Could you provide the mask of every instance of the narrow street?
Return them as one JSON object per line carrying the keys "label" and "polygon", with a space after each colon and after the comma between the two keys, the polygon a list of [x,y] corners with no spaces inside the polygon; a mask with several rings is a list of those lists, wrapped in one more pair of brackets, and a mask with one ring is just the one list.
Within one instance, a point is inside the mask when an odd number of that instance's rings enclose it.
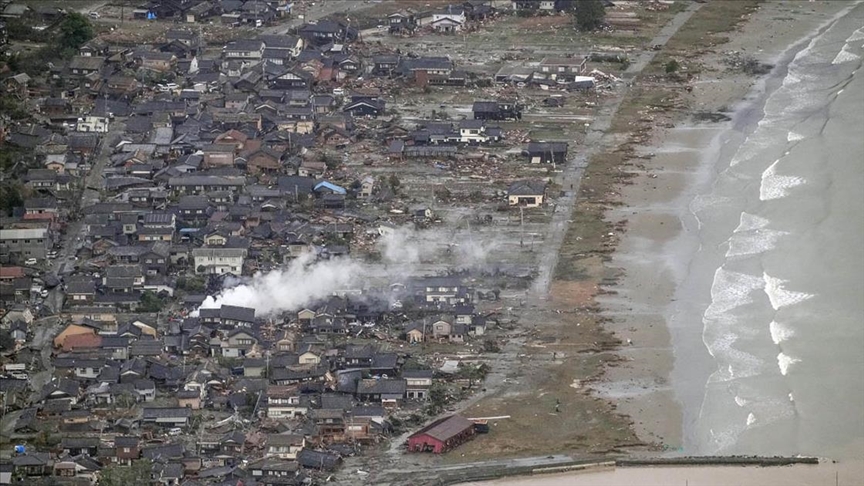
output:
{"label": "narrow street", "polygon": [[32,349],[40,351],[40,364],[42,371],[30,375],[30,386],[34,390],[30,400],[35,400],[41,393],[43,388],[51,379],[53,375],[54,369],[51,358],[53,347],[53,336],[59,331],[60,319],[56,316],[51,316],[34,322],[35,331],[33,341],[31,345]]}
{"label": "narrow street", "polygon": [[[85,208],[99,202],[100,191],[104,188],[104,182],[103,173],[115,146],[125,132],[125,122],[113,120],[110,125],[110,130],[101,139],[100,149],[93,162],[91,168],[83,182],[83,186],[77,212],[82,213]],[[59,276],[71,273],[75,265],[75,255],[78,249],[83,245],[86,232],[82,220],[84,214],[79,214],[75,222],[70,222],[64,235],[61,249],[53,265],[53,272]],[[58,288],[54,288],[51,293],[62,291]],[[49,300],[53,298],[49,295]]]}

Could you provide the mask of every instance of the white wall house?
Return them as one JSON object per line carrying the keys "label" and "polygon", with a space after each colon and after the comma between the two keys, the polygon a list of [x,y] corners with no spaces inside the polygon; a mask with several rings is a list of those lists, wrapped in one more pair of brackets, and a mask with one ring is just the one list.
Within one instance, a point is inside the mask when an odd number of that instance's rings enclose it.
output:
{"label": "white wall house", "polygon": [[192,251],[195,272],[198,274],[219,274],[230,273],[239,275],[242,271],[245,258],[247,254],[246,249],[220,248],[197,248]]}
{"label": "white wall house", "polygon": [[107,133],[109,129],[109,120],[107,117],[91,116],[87,116],[82,118],[79,118],[75,129],[80,132],[84,132]]}

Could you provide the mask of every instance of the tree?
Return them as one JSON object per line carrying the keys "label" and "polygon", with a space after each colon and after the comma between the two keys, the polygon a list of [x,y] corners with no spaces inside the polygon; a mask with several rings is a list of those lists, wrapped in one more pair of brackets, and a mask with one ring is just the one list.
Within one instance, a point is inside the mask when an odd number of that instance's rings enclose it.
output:
{"label": "tree", "polygon": [[428,407],[427,411],[429,415],[436,415],[440,413],[446,405],[448,400],[447,395],[447,390],[446,386],[439,382],[433,382],[433,383],[429,390],[428,401]]}
{"label": "tree", "polygon": [[145,291],[142,295],[140,303],[138,310],[142,312],[159,312],[163,309],[164,304],[163,300],[159,298],[156,294],[151,291]]}
{"label": "tree", "polygon": [[23,202],[21,187],[20,183],[16,181],[10,181],[1,185],[0,188],[0,213],[7,215],[11,215],[14,208],[22,206]]}
{"label": "tree", "polygon": [[401,182],[396,174],[394,173],[395,174],[391,174],[388,181],[390,186],[394,193],[398,192]]}
{"label": "tree", "polygon": [[140,459],[133,462],[131,466],[124,466],[116,464],[109,465],[102,469],[100,473],[100,479],[98,483],[101,486],[149,486],[151,482],[152,469],[152,465],[150,461],[146,459]]}
{"label": "tree", "polygon": [[575,0],[573,4],[573,11],[575,16],[576,26],[579,31],[591,31],[599,29],[604,24],[605,18],[605,9],[602,0]]}
{"label": "tree", "polygon": [[674,73],[678,71],[680,69],[680,65],[676,60],[672,59],[665,64],[665,72],[668,74]]}
{"label": "tree", "polygon": [[10,332],[5,330],[0,330],[0,350],[4,351],[12,351],[15,347],[15,342],[12,337]]}
{"label": "tree", "polygon": [[177,287],[188,292],[204,292],[206,289],[206,281],[202,278],[197,276],[191,275],[193,276],[183,276],[179,277],[177,283]]}
{"label": "tree", "polygon": [[69,47],[77,49],[94,37],[93,29],[89,19],[80,13],[75,12],[66,16],[59,26],[60,30],[59,45],[63,47]]}

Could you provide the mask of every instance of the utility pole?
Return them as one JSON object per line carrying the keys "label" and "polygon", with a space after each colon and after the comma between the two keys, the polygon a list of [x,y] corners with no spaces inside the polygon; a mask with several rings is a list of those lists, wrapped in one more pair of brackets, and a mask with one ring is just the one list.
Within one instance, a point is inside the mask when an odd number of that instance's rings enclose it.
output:
{"label": "utility pole", "polygon": [[523,247],[524,243],[524,206],[520,204],[519,209],[520,207],[520,248]]}

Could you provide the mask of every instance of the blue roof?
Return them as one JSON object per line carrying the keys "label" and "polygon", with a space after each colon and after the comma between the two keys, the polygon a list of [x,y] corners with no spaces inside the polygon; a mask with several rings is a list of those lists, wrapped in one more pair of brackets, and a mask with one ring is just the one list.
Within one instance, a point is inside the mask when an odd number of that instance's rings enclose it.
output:
{"label": "blue roof", "polygon": [[347,194],[347,190],[339,186],[326,181],[323,181],[314,186],[314,190],[317,191],[322,187],[330,190],[337,194],[341,194],[343,195]]}

